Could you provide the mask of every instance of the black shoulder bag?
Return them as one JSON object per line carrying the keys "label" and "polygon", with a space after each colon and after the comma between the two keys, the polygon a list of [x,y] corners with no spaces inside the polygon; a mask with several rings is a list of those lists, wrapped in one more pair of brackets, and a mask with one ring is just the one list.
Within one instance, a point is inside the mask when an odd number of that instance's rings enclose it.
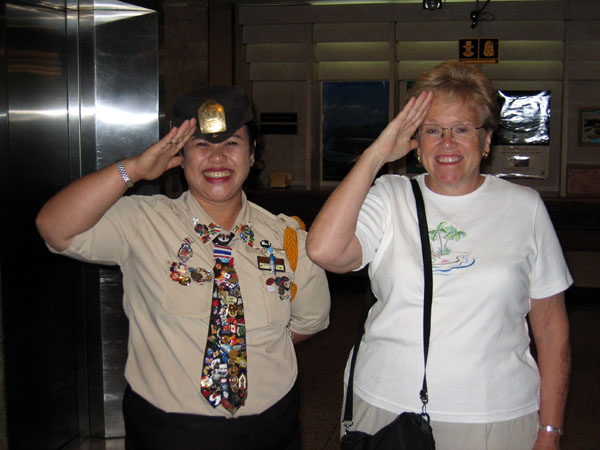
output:
{"label": "black shoulder bag", "polygon": [[432,267],[428,231],[422,194],[416,180],[410,179],[416,201],[419,226],[421,238],[425,285],[424,290],[423,336],[424,354],[424,371],[422,388],[420,392],[420,398],[423,404],[421,413],[412,413],[406,412],[398,415],[394,421],[381,429],[373,435],[358,431],[348,431],[352,424],[353,390],[354,369],[358,351],[364,330],[364,324],[373,301],[373,296],[370,286],[366,292],[350,368],[344,413],[342,424],[346,430],[341,439],[340,450],[435,450],[435,444],[431,427],[429,423],[429,416],[426,412],[426,406],[428,402],[428,395],[426,379],[426,367],[429,343],[432,300]]}

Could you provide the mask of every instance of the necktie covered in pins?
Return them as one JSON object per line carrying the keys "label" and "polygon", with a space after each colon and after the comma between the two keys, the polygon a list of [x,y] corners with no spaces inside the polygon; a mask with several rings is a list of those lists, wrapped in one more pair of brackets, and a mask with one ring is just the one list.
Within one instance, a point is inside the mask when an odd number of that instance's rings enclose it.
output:
{"label": "necktie covered in pins", "polygon": [[234,233],[225,234],[219,233],[213,239],[213,257],[215,264],[213,270],[213,290],[211,302],[211,312],[201,380],[201,393],[213,407],[223,406],[233,415],[244,403],[247,396],[247,368],[246,329],[244,317],[244,308],[237,275],[234,266],[234,260],[232,256],[232,250],[229,244],[234,237]]}

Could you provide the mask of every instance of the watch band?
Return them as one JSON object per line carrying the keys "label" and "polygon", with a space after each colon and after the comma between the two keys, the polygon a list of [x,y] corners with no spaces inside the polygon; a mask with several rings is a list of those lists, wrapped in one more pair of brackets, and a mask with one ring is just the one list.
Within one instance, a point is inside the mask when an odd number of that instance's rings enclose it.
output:
{"label": "watch band", "polygon": [[542,430],[548,432],[557,433],[562,436],[563,435],[563,431],[561,428],[557,428],[549,425],[544,425],[540,424],[539,426],[539,430]]}
{"label": "watch band", "polygon": [[120,160],[116,162],[116,164],[117,168],[124,182],[128,188],[129,188],[133,187],[134,183],[131,181],[125,168],[122,162],[122,160]]}

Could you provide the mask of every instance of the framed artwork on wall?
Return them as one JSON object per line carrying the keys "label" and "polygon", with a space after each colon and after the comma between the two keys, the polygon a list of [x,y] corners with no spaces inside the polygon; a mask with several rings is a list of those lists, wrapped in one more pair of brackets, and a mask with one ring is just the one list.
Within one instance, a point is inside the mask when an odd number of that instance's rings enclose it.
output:
{"label": "framed artwork on wall", "polygon": [[600,146],[600,106],[593,108],[581,108],[579,116],[579,140],[578,138],[579,145],[586,146]]}
{"label": "framed artwork on wall", "polygon": [[498,94],[501,100],[500,122],[492,140],[491,157],[485,161],[482,167],[484,172],[507,178],[534,179],[544,180],[549,178],[550,156],[550,123],[552,94],[550,90],[499,90]]}

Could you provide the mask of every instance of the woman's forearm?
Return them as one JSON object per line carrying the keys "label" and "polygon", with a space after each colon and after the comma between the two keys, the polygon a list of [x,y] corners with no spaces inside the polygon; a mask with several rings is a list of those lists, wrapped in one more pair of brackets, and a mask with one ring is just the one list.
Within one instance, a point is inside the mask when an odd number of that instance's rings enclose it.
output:
{"label": "woman's forearm", "polygon": [[[532,300],[532,309],[530,313],[530,321],[537,351],[537,359],[541,377],[540,402],[539,424],[556,428],[563,428],[564,414],[567,396],[571,363],[571,356],[569,340],[569,330],[568,319],[564,303],[564,294],[562,293],[545,299]],[[538,442],[558,442],[559,435],[551,431],[540,430],[538,434]]]}
{"label": "woman's forearm", "polygon": [[376,175],[384,164],[400,159],[413,149],[417,147],[418,143],[413,136],[423,120],[433,101],[433,93],[424,91],[416,98],[411,98],[402,110],[386,127],[361,156],[349,173],[328,199],[311,227],[307,241],[307,251],[310,258],[326,270],[342,273],[358,268],[362,261],[362,249],[355,233],[360,208]]}
{"label": "woman's forearm", "polygon": [[[68,247],[75,236],[93,227],[113,204],[124,194],[127,187],[114,163],[98,171],[85,176],[68,185],[51,198],[41,209],[36,219],[36,225],[41,236],[50,246],[59,251],[63,251]],[[126,160],[122,162],[126,170],[129,164]]]}
{"label": "woman's forearm", "polygon": [[[125,193],[127,186],[115,163],[78,179],[54,195],[41,209],[36,219],[36,225],[41,236],[50,246],[59,251],[63,251],[68,247],[75,236],[86,231],[95,225],[115,202]],[[166,171],[180,164],[183,158],[178,153],[194,134],[196,121],[193,119],[184,121],[180,127],[174,127],[160,140],[149,147],[139,155],[122,161],[123,166],[131,182],[156,179]]]}
{"label": "woman's forearm", "polygon": [[349,173],[328,198],[312,225],[307,238],[306,249],[310,258],[322,267],[329,271],[341,273],[350,271],[360,266],[362,258],[362,250],[355,236],[357,221],[361,206],[377,173],[384,163],[368,149],[361,156]]}

